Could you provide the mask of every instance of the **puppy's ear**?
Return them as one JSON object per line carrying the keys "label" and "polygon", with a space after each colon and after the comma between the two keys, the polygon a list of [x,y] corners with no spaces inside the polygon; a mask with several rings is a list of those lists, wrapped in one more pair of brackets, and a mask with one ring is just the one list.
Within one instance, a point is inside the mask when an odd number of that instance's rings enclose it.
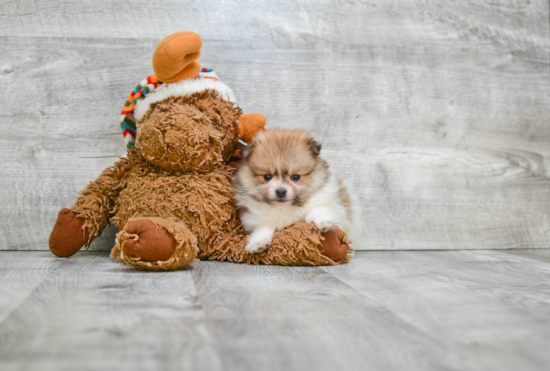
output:
{"label": "puppy's ear", "polygon": [[254,145],[252,144],[247,145],[249,146],[243,147],[243,149],[241,151],[243,159],[244,160],[248,160],[251,156],[254,150]]}
{"label": "puppy's ear", "polygon": [[321,144],[320,144],[313,139],[308,139],[307,143],[309,148],[313,155],[316,157],[320,155],[321,148]]}

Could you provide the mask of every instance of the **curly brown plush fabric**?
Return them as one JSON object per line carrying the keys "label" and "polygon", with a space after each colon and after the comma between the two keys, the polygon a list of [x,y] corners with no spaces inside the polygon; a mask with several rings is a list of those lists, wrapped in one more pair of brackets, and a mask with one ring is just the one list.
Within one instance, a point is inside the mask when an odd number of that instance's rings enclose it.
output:
{"label": "curly brown plush fabric", "polygon": [[[303,265],[333,265],[335,261],[321,253],[319,249],[324,238],[313,224],[298,224],[276,232],[271,247],[262,254],[251,254],[242,250],[247,242],[247,236],[238,219],[230,180],[235,170],[226,163],[240,146],[236,132],[237,122],[242,111],[230,102],[223,99],[214,91],[208,90],[181,97],[171,97],[153,104],[138,125],[138,143],[126,156],[107,169],[84,189],[71,209],[73,214],[65,218],[77,220],[89,237],[86,246],[99,235],[109,220],[120,229],[111,256],[119,262],[142,269],[167,270],[185,267],[197,259],[222,260],[258,264]],[[351,252],[348,240],[343,235],[340,242]],[[346,262],[349,254],[343,253],[339,262]]]}

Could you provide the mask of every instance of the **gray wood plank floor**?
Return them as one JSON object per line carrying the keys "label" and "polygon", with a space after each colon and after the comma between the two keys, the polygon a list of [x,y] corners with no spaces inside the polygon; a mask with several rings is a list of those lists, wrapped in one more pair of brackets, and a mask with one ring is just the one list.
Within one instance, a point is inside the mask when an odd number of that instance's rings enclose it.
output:
{"label": "gray wood plank floor", "polygon": [[[545,248],[550,247],[550,71],[549,4],[547,0],[442,1],[434,0],[385,1],[269,0],[231,2],[174,0],[66,0],[1,0],[0,11],[0,159],[0,250],[46,250],[48,237],[60,208],[72,206],[79,191],[126,151],[118,125],[121,106],[136,84],[151,73],[151,55],[157,43],[170,33],[183,30],[197,31],[204,39],[201,64],[216,69],[221,79],[233,88],[245,112],[264,112],[271,127],[309,129],[323,145],[323,151],[358,195],[364,217],[364,233],[355,243],[354,248],[376,250],[430,249]],[[113,245],[113,229],[92,244],[92,249],[109,250]]]}
{"label": "gray wood plank floor", "polygon": [[0,365],[1,371],[18,370],[398,370],[542,370],[550,366],[550,250],[479,251],[385,251],[357,252],[350,264],[334,267],[299,267],[253,266],[215,262],[198,262],[186,270],[164,273],[138,271],[113,263],[106,252],[82,252],[69,259],[59,259],[46,252],[2,251],[0,255]]}

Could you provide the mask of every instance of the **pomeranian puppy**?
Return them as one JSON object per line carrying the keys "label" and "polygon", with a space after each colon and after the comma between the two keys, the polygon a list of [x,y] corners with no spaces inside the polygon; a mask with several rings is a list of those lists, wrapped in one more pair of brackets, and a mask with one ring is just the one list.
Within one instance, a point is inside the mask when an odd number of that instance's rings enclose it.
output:
{"label": "pomeranian puppy", "polygon": [[332,173],[326,160],[320,157],[321,145],[316,142],[306,130],[292,130],[272,129],[259,132],[250,144],[243,152],[243,158],[234,177],[234,183],[236,191],[236,201],[244,230],[252,233],[245,248],[248,252],[257,253],[264,251],[270,246],[275,229],[282,229],[294,223],[312,222],[323,232],[340,227],[349,237],[353,236],[354,214],[349,194],[342,182]]}

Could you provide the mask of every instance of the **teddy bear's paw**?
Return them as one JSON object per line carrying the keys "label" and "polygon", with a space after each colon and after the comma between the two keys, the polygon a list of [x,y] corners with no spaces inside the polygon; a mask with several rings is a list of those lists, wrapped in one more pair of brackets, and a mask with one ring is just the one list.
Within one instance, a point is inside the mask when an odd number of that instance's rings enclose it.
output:
{"label": "teddy bear's paw", "polygon": [[173,235],[160,226],[155,224],[150,220],[146,219],[138,219],[129,223],[125,229],[127,233],[134,235],[134,238],[124,241],[124,250],[126,254],[134,258],[138,258],[143,261],[166,261],[172,256],[176,249],[177,243]]}
{"label": "teddy bear's paw", "polygon": [[89,233],[86,227],[84,229],[85,220],[79,217],[78,214],[66,208],[64,208],[59,212],[58,217],[50,236],[49,241],[49,247],[52,253],[60,257],[67,257],[72,255],[79,251],[82,246],[89,240]]}
{"label": "teddy bear's paw", "polygon": [[327,232],[321,233],[324,238],[318,247],[319,251],[322,255],[326,256],[336,262],[343,261],[348,256],[349,248],[349,243],[352,243],[345,236],[341,229],[337,228],[338,229],[331,230]]}
{"label": "teddy bear's paw", "polygon": [[273,235],[273,231],[267,228],[261,228],[256,230],[249,236],[248,243],[245,247],[244,250],[250,253],[259,253],[263,252],[267,250],[271,244]]}

